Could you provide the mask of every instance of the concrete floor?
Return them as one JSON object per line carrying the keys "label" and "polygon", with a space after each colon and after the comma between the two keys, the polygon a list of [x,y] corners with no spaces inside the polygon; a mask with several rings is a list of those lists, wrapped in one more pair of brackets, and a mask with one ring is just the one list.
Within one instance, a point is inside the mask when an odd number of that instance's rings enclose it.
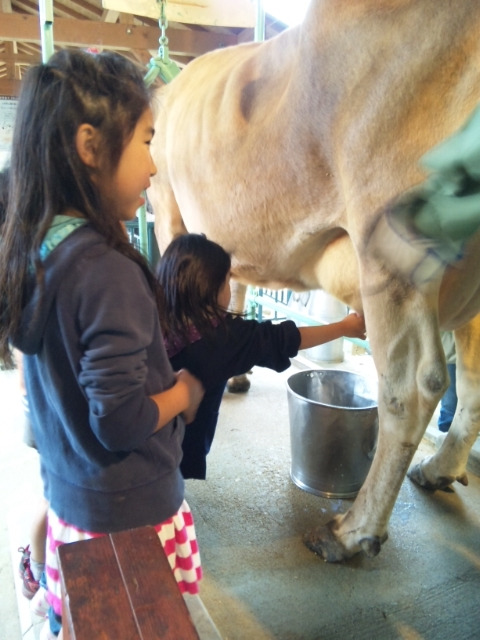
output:
{"label": "concrete floor", "polygon": [[[321,498],[297,488],[289,478],[290,444],[286,379],[306,362],[301,359],[282,375],[256,368],[251,375],[252,387],[247,395],[225,394],[216,438],[209,458],[208,481],[187,481],[186,495],[194,514],[205,576],[200,595],[223,640],[464,640],[480,638],[480,477],[470,472],[468,488],[456,484],[451,492],[426,492],[405,479],[390,521],[389,538],[376,559],[357,557],[347,564],[328,564],[310,552],[302,542],[304,532],[348,508],[352,501]],[[0,534],[0,568],[3,586],[0,601],[0,640],[27,639],[31,622],[25,599],[16,597],[18,555],[16,548],[27,543],[29,512],[40,490],[36,454],[22,443],[21,413],[13,374],[0,373],[0,399],[2,403],[2,448],[0,452],[0,492],[3,516]],[[436,432],[433,420],[415,458],[420,459],[433,451]],[[338,367],[371,374],[370,359],[352,357]]]}

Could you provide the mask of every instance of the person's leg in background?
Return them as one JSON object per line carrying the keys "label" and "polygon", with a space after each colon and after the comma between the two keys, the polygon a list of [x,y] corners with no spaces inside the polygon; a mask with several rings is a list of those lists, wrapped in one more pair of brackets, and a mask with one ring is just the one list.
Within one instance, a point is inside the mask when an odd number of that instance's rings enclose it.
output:
{"label": "person's leg in background", "polygon": [[440,412],[438,420],[438,429],[442,432],[447,432],[453,420],[457,404],[456,383],[456,363],[452,363],[447,365],[447,368],[450,379],[450,384],[441,401],[440,406]]}

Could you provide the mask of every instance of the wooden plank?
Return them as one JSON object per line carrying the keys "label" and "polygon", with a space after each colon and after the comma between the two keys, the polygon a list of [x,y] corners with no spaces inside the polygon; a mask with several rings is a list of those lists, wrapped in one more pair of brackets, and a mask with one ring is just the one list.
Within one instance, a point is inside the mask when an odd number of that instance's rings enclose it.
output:
{"label": "wooden plank", "polygon": [[138,529],[121,532],[100,538],[63,545],[58,548],[62,584],[64,640],[83,640],[90,638],[109,640],[200,640],[178,587],[159,539],[152,526]]}
{"label": "wooden plank", "polygon": [[4,42],[5,53],[1,57],[6,67],[6,76],[10,79],[15,79],[15,56],[16,54],[14,42]]}
{"label": "wooden plank", "polygon": [[36,52],[32,53],[26,53],[16,52],[13,50],[12,43],[5,43],[5,53],[0,53],[0,61],[6,64],[21,64],[30,65],[35,64],[41,61],[41,51]]}
{"label": "wooden plank", "polygon": [[[121,573],[116,561],[110,537],[106,537],[62,545],[58,550],[62,587],[63,608],[62,619],[64,630],[64,639],[79,640],[86,638],[126,638],[133,639],[138,637],[137,627],[123,583]],[[101,628],[108,623],[108,635],[102,634]]]}
{"label": "wooden plank", "polygon": [[[251,28],[255,27],[256,14],[255,0],[168,0],[166,6],[166,14],[168,21],[211,26],[236,27]],[[159,3],[155,0],[102,0],[102,5],[105,9],[109,9],[159,19]]]}
{"label": "wooden plank", "polygon": [[111,536],[115,553],[123,574],[123,582],[128,593],[139,626],[142,630],[144,638],[152,639],[161,638],[167,640],[199,640],[186,605],[157,534],[153,528],[144,528],[134,531],[121,532]]}
{"label": "wooden plank", "polygon": [[14,97],[18,97],[20,92],[21,82],[20,80],[8,78],[0,78],[0,96]]}

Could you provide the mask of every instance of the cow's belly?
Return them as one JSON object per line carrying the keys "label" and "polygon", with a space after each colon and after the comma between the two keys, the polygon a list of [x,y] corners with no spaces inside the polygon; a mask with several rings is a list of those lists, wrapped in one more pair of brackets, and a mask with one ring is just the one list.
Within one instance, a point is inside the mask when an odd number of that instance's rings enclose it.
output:
{"label": "cow's belly", "polygon": [[226,249],[232,255],[232,276],[240,282],[273,289],[286,288],[298,291],[322,288],[355,309],[361,311],[357,257],[349,237],[344,230],[337,227],[330,229],[319,229],[306,233],[302,232],[303,225],[315,228],[315,221],[304,220],[300,223],[290,219],[288,224],[272,225],[268,230],[263,226],[256,226],[255,221],[242,225],[218,224],[216,216],[201,215],[197,209],[191,217],[184,208],[184,222],[188,231],[203,233]]}

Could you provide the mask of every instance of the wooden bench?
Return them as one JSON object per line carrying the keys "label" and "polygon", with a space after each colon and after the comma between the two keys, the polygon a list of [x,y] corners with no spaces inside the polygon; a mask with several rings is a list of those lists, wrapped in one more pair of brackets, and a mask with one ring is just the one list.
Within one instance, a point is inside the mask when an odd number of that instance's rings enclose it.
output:
{"label": "wooden bench", "polygon": [[104,537],[62,545],[58,549],[63,605],[63,640],[200,640],[172,572],[160,541],[153,527],[144,527],[112,534]]}

